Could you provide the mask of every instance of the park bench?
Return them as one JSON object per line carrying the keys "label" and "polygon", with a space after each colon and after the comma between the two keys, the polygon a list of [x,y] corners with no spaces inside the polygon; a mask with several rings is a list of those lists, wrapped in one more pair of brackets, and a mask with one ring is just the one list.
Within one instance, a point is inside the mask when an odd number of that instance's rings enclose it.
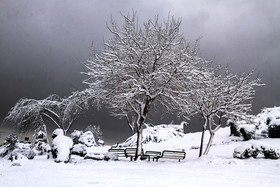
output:
{"label": "park bench", "polygon": [[108,151],[108,152],[113,153],[114,153],[119,157],[126,157],[125,150],[123,149],[116,149],[110,148]]}
{"label": "park bench", "polygon": [[186,154],[184,151],[176,151],[164,150],[162,153],[162,155],[154,157],[153,160],[154,161],[155,159],[158,163],[158,159],[178,159],[179,162],[183,159],[185,158]]}
{"label": "park bench", "polygon": [[[136,148],[126,148],[125,150],[125,154],[127,158],[130,157],[130,161],[134,160],[132,159],[135,158],[136,152]],[[144,152],[142,148],[141,153],[141,155],[143,155],[143,151]]]}
{"label": "park bench", "polygon": [[159,151],[146,151],[144,155],[141,156],[141,160],[142,158],[143,160],[148,158],[148,160],[149,162],[152,158],[154,160],[155,157],[160,157],[161,156],[161,152]]}

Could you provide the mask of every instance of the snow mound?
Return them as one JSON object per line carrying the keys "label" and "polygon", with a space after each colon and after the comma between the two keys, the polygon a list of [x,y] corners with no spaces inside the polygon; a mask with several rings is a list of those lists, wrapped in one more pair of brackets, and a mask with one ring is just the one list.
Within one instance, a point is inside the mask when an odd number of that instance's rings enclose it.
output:
{"label": "snow mound", "polygon": [[[150,142],[158,143],[167,141],[173,139],[181,137],[185,136],[184,135],[183,130],[183,126],[181,125],[171,125],[161,124],[163,125],[159,125],[152,127],[147,127],[144,129],[143,130],[143,144],[146,144]],[[136,146],[137,134],[132,135],[134,136],[129,137],[126,141],[119,145],[119,147],[131,147]]]}

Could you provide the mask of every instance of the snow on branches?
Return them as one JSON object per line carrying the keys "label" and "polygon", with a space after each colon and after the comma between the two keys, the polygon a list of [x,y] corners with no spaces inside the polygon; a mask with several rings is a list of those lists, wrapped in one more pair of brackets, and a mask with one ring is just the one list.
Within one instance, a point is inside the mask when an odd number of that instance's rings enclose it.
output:
{"label": "snow on branches", "polygon": [[25,98],[20,99],[10,111],[4,120],[5,123],[9,123],[15,126],[16,131],[19,133],[24,133],[30,129],[38,127],[44,125],[44,119],[48,119],[52,121],[57,127],[63,129],[64,133],[68,131],[74,122],[82,112],[88,109],[89,105],[89,101],[92,97],[87,89],[81,92],[77,91],[73,92],[69,97],[65,98],[61,98],[57,95],[54,94],[42,100],[29,99]]}
{"label": "snow on branches", "polygon": [[84,82],[91,88],[93,96],[96,100],[97,104],[105,104],[112,108],[112,115],[120,117],[127,117],[131,129],[138,134],[138,141],[140,142],[143,125],[149,112],[151,105],[156,104],[163,106],[168,111],[173,111],[181,106],[178,102],[182,93],[187,94],[189,91],[190,84],[195,84],[194,81],[207,75],[207,71],[203,66],[208,63],[197,56],[198,50],[198,40],[193,47],[192,47],[179,32],[179,28],[181,24],[181,19],[176,19],[170,16],[166,20],[161,23],[156,15],[154,20],[151,19],[144,23],[141,28],[138,24],[136,14],[124,16],[124,23],[121,27],[113,20],[108,28],[113,37],[106,42],[104,50],[100,52],[93,51],[92,57],[85,62],[87,72],[83,72],[89,77]]}
{"label": "snow on branches", "polygon": [[200,114],[204,121],[201,144],[200,149],[200,156],[202,155],[203,147],[203,143],[204,133],[207,127],[208,127],[210,134],[210,138],[204,154],[208,154],[215,133],[220,127],[223,118],[228,118],[233,117],[244,118],[251,109],[252,105],[252,100],[254,96],[255,92],[254,86],[262,86],[259,78],[253,79],[252,78],[253,73],[245,74],[238,76],[229,72],[226,68],[224,76],[219,75],[216,73],[222,70],[218,67],[213,69],[211,76],[205,77],[197,82],[192,87],[192,91],[185,99],[183,105],[186,105],[192,109],[196,113]]}

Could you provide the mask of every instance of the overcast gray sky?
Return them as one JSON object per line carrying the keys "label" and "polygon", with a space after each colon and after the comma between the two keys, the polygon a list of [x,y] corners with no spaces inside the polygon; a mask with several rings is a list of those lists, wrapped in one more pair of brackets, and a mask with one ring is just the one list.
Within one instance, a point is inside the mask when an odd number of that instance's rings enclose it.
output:
{"label": "overcast gray sky", "polygon": [[[245,1],[237,0],[215,0],[211,1],[201,0],[106,0],[99,1],[95,0],[0,0],[0,121],[4,118],[11,107],[22,97],[42,99],[54,93],[64,96],[70,95],[71,91],[84,89],[86,86],[82,84],[83,76],[79,73],[84,70],[81,64],[90,54],[89,48],[93,40],[96,48],[102,48],[103,38],[110,38],[109,33],[106,28],[106,21],[110,20],[111,15],[118,23],[122,21],[120,12],[126,14],[133,9],[137,11],[140,23],[159,14],[161,18],[167,17],[168,11],[176,17],[182,17],[181,31],[189,41],[193,42],[197,37],[203,37],[200,43],[201,56],[222,65],[230,64],[232,72],[248,72],[254,69],[261,74],[263,81],[267,85],[258,89],[253,105],[253,114],[258,114],[263,107],[280,106],[280,1],[274,0],[267,1],[259,0],[249,0]],[[76,122],[84,125],[93,124],[100,124],[104,132],[104,140],[117,141],[122,140],[129,135],[129,129],[125,127],[124,121],[120,121],[108,116],[106,111],[97,112],[92,110]],[[172,117],[166,118],[162,121],[155,115],[156,123],[172,121]],[[0,136],[3,136],[4,127],[0,127]],[[195,125],[190,124],[190,129],[195,129]]]}

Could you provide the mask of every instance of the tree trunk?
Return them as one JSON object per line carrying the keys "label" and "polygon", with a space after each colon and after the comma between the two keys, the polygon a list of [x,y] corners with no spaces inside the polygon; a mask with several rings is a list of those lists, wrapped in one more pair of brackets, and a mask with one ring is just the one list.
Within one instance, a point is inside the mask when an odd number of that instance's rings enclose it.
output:
{"label": "tree trunk", "polygon": [[136,148],[135,161],[137,160],[139,155],[141,155],[141,151],[143,146],[142,141],[142,134],[143,130],[142,126],[144,125],[140,125],[140,126],[137,130],[137,135]]}
{"label": "tree trunk", "polygon": [[212,132],[210,129],[210,136],[207,146],[205,150],[204,155],[207,155],[209,152],[211,146],[214,138],[215,132]]}
{"label": "tree trunk", "polygon": [[207,125],[208,120],[206,119],[205,118],[205,122],[203,126],[201,140],[200,148],[199,157],[201,157],[202,156],[203,148],[204,137]]}

